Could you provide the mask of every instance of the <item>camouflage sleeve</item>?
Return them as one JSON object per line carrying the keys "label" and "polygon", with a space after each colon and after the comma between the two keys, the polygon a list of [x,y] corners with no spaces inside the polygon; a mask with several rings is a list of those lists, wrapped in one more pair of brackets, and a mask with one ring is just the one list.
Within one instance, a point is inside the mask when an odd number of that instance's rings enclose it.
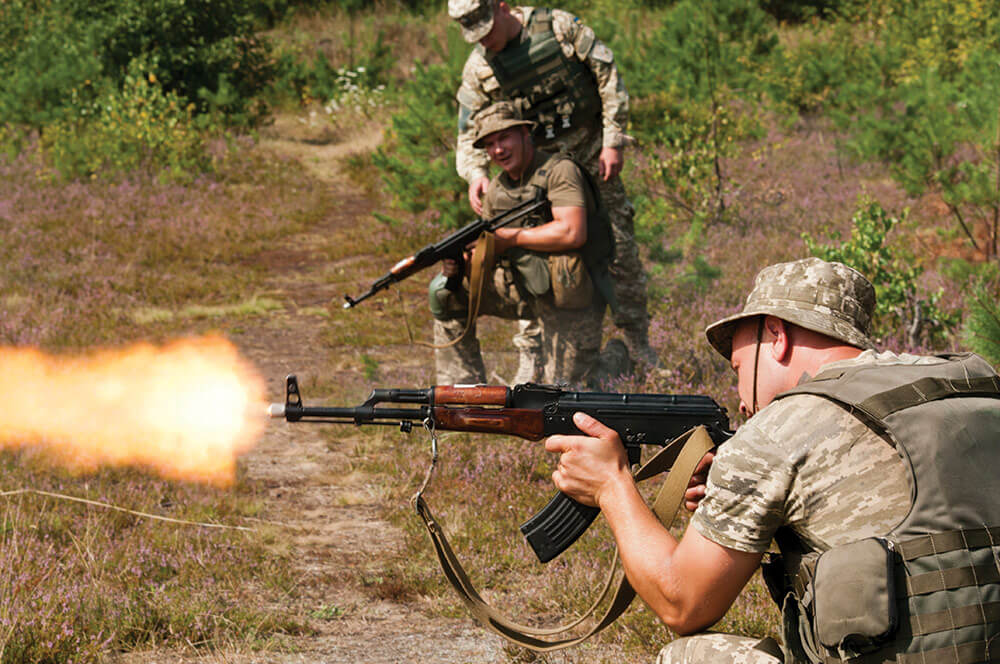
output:
{"label": "camouflage sleeve", "polygon": [[458,131],[456,145],[456,168],[458,175],[470,183],[480,177],[488,177],[489,159],[485,151],[473,147],[473,119],[478,112],[490,104],[490,98],[485,88],[492,78],[489,66],[481,55],[473,49],[463,69],[462,81],[456,96],[459,108],[458,121]]}
{"label": "camouflage sleeve", "polygon": [[553,31],[562,45],[567,57],[575,56],[586,64],[594,74],[602,104],[602,147],[624,147],[632,141],[626,134],[628,120],[629,100],[628,94],[616,65],[613,54],[609,47],[597,38],[592,28],[582,23],[579,18],[565,11],[553,9]]}
{"label": "camouflage sleeve", "polygon": [[702,535],[728,548],[757,553],[766,551],[778,527],[789,526],[810,546],[821,551],[847,541],[884,533],[905,517],[909,507],[909,485],[906,468],[896,451],[850,413],[830,401],[810,394],[785,398],[768,406],[741,427],[734,437],[721,447],[710,472],[707,491],[691,522]]}
{"label": "camouflage sleeve", "polygon": [[720,447],[710,471],[705,496],[694,513],[691,524],[704,537],[727,548],[745,552],[758,553],[767,551],[774,533],[783,521],[784,500],[788,493],[793,476],[790,460],[780,452],[778,445],[759,427],[757,419],[766,413],[762,412],[741,426],[733,438]]}

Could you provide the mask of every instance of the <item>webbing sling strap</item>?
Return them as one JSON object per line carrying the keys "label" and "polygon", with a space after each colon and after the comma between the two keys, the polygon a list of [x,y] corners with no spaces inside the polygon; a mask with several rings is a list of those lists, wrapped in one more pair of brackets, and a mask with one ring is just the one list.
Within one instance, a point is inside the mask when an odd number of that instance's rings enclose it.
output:
{"label": "webbing sling strap", "polygon": [[[557,650],[577,644],[591,637],[615,621],[627,609],[636,593],[622,573],[616,585],[618,555],[616,551],[606,583],[598,598],[582,616],[570,623],[553,628],[541,628],[515,623],[484,601],[476,590],[450,545],[441,526],[434,517],[420,492],[414,498],[415,509],[422,519],[433,543],[444,573],[476,620],[492,631],[517,644],[537,652]],[[679,508],[689,481],[700,460],[715,444],[704,427],[697,427],[674,439],[644,464],[634,475],[636,481],[642,481],[668,470],[667,464],[677,446],[681,448],[652,506],[652,510],[664,527],[669,527]],[[578,626],[593,615],[609,596],[613,598],[601,618],[584,635],[552,640],[544,638],[564,633]]]}
{"label": "webbing sling strap", "polygon": [[491,273],[495,264],[495,235],[491,232],[483,232],[477,240],[472,253],[469,269],[469,296],[467,320],[464,329],[459,336],[444,344],[437,344],[422,342],[416,342],[417,344],[434,349],[442,349],[451,347],[461,341],[469,331],[478,316],[486,277]]}

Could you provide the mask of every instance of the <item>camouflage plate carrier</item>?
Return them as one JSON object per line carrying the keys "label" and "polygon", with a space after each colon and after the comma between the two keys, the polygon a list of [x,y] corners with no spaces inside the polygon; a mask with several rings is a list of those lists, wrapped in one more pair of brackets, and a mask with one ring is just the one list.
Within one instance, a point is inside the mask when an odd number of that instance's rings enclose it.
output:
{"label": "camouflage plate carrier", "polygon": [[912,503],[908,517],[883,537],[857,541],[819,554],[809,551],[785,528],[776,536],[784,559],[765,566],[765,579],[782,608],[786,648],[795,660],[827,664],[842,662],[916,664],[970,664],[1000,661],[1000,382],[1000,378],[983,359],[973,354],[944,356],[949,361],[930,365],[861,367],[824,373],[776,398],[799,394],[816,394],[842,405],[896,447],[912,476]]}
{"label": "camouflage plate carrier", "polygon": [[[532,11],[519,42],[510,44],[498,53],[490,53],[479,44],[475,47],[491,67],[505,97],[517,101],[522,116],[537,123],[533,136],[536,146],[544,148],[560,135],[572,129],[587,126],[601,126],[601,100],[593,73],[582,61],[565,55],[552,28],[552,9],[539,8]],[[578,53],[588,53],[593,44],[577,44]]]}

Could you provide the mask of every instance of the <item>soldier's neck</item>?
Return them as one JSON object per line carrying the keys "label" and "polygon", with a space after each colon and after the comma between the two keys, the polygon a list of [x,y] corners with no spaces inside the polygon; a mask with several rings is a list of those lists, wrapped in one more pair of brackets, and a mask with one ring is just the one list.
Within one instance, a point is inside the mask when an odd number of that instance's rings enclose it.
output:
{"label": "soldier's neck", "polygon": [[502,18],[504,22],[502,26],[506,38],[504,42],[504,48],[508,45],[519,38],[523,29],[523,24],[519,17],[520,13],[509,12],[502,15],[498,15],[498,18]]}
{"label": "soldier's neck", "polygon": [[524,158],[518,168],[507,171],[507,174],[511,181],[519,186],[523,183],[521,181],[526,172],[530,170],[535,158],[536,152],[532,144],[526,141],[525,149],[523,154]]}

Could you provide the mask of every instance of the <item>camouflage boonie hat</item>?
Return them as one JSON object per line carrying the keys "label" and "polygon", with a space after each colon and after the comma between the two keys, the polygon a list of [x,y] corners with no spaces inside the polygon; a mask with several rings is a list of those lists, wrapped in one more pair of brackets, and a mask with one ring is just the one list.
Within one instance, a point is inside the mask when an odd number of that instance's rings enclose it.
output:
{"label": "camouflage boonie hat", "polygon": [[494,13],[499,0],[449,0],[448,5],[449,16],[461,25],[463,38],[468,42],[476,43],[488,34],[492,28],[494,19]]}
{"label": "camouflage boonie hat", "polygon": [[705,332],[711,345],[727,359],[731,356],[733,335],[738,322],[759,315],[772,315],[799,326],[864,349],[875,348],[869,334],[875,303],[875,293],[872,285],[861,273],[841,263],[823,261],[818,258],[807,258],[796,261],[769,266],[761,270],[756,277],[754,287],[748,296],[742,312],[717,321],[706,328]]}
{"label": "camouflage boonie hat", "polygon": [[523,125],[533,129],[535,122],[523,119],[516,106],[512,102],[502,101],[493,104],[477,113],[474,119],[473,148],[483,148],[482,142],[485,137],[493,133],[515,126]]}

